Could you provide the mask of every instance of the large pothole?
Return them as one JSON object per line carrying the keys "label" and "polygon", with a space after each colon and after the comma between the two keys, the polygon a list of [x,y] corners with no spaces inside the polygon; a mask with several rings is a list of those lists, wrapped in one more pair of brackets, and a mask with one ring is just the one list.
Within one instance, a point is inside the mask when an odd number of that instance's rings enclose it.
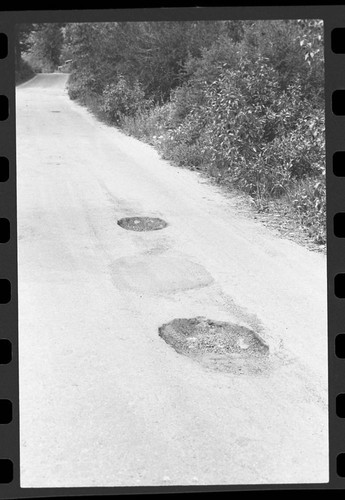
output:
{"label": "large pothole", "polygon": [[118,220],[117,224],[121,227],[128,230],[137,231],[152,231],[159,230],[165,228],[168,224],[163,219],[150,217],[129,217],[123,218]]}
{"label": "large pothole", "polygon": [[252,374],[261,373],[267,370],[269,359],[269,348],[262,338],[252,330],[244,326],[228,322],[210,320],[204,317],[189,318],[177,318],[159,328],[159,336],[179,353],[192,358],[212,369],[241,374]]}

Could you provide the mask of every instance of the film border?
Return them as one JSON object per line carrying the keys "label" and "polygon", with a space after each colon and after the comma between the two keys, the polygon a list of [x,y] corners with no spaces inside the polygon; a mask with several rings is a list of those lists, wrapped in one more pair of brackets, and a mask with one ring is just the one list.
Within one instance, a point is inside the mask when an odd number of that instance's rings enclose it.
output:
{"label": "film border", "polygon": [[[0,244],[0,280],[9,280],[11,284],[11,299],[0,301],[1,340],[9,341],[12,346],[12,359],[0,365],[0,400],[12,401],[12,420],[7,423],[0,424],[0,476],[4,477],[0,489],[0,497],[5,498],[20,498],[79,495],[99,495],[159,492],[176,492],[301,489],[341,489],[345,487],[345,477],[339,476],[341,463],[345,455],[343,440],[345,433],[345,420],[336,415],[336,397],[344,392],[345,361],[336,355],[335,346],[336,336],[344,331],[345,317],[344,298],[335,296],[335,281],[338,274],[345,274],[345,239],[334,236],[333,220],[336,213],[345,211],[344,199],[345,179],[333,173],[333,153],[345,150],[344,132],[345,128],[345,115],[332,113],[333,91],[345,90],[345,73],[338,70],[345,61],[345,54],[332,51],[331,38],[333,29],[345,27],[345,6],[241,7],[154,9],[55,11],[1,12],[0,17],[0,32],[8,37],[8,55],[0,60],[0,94],[9,98],[9,118],[0,121],[0,157],[9,158],[9,179],[0,183],[0,217],[10,221],[10,240]],[[329,433],[330,481],[326,484],[252,485],[146,487],[110,488],[20,488],[19,451],[18,326],[16,204],[15,105],[14,64],[14,24],[22,22],[70,22],[158,20],[217,19],[279,19],[283,18],[306,18],[323,19],[325,32],[325,88],[327,187],[327,237],[329,364]],[[0,282],[0,295],[8,294],[5,282]]]}

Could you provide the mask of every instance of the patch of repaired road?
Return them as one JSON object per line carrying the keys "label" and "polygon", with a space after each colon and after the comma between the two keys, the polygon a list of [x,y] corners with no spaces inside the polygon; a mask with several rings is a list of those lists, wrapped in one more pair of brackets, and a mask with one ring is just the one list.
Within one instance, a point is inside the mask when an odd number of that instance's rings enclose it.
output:
{"label": "patch of repaired road", "polygon": [[148,293],[148,294],[165,293],[169,293],[203,287],[207,286],[213,283],[213,278],[207,270],[202,266],[186,258],[181,257],[157,255],[133,255],[115,260],[111,266],[111,274],[113,282],[119,290],[129,290]]}

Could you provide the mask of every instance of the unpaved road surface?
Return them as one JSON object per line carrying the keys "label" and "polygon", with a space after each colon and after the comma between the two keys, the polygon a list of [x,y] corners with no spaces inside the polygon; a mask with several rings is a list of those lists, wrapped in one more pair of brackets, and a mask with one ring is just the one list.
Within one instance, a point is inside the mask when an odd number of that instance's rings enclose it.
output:
{"label": "unpaved road surface", "polygon": [[[328,482],[328,461],[326,274],[326,258],[272,234],[269,230],[238,211],[236,202],[193,172],[177,168],[160,159],[152,148],[96,121],[87,111],[69,100],[65,90],[66,74],[41,74],[17,89],[17,117],[19,280],[20,416],[21,486],[26,487],[50,487]],[[158,327],[176,318],[192,318],[198,316],[237,323],[258,331],[271,348],[272,368],[256,375],[226,373],[210,369],[178,353],[158,336]],[[140,215],[165,219],[167,228],[150,232],[127,231],[116,224],[120,218]]]}

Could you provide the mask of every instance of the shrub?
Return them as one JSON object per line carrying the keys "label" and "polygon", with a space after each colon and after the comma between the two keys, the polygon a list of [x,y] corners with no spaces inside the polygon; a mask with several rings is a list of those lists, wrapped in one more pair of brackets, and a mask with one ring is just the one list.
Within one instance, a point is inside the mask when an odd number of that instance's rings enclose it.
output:
{"label": "shrub", "polygon": [[125,132],[149,143],[158,145],[163,137],[167,132],[171,125],[172,105],[171,103],[167,103],[161,106],[157,105],[148,108],[142,109],[131,116],[127,116],[123,115],[121,118],[121,127]]}
{"label": "shrub", "polygon": [[296,184],[289,194],[288,196],[289,204],[298,217],[300,223],[303,228],[315,243],[322,244],[326,244],[326,185],[324,175],[322,175],[317,178],[306,179],[300,183]]}
{"label": "shrub", "polygon": [[[189,99],[187,86],[180,92],[174,92],[172,98],[175,111],[173,117],[178,125],[166,136],[162,146],[165,156],[176,161],[182,166],[191,161],[190,167],[194,168],[200,165],[200,157],[209,163],[213,170],[217,170],[217,176],[228,180],[253,196],[258,192],[267,196],[278,196],[285,192],[294,179],[301,179],[309,175],[318,175],[324,164],[324,120],[322,110],[313,109],[309,102],[303,98],[301,86],[297,80],[284,91],[280,90],[278,73],[263,60],[257,59],[257,67],[244,63],[237,69],[225,69],[211,85],[205,85],[203,92],[203,107]],[[187,114],[184,117],[180,110],[187,101],[185,108]]]}
{"label": "shrub", "polygon": [[73,100],[78,100],[82,103],[86,103],[88,99],[88,96],[93,94],[100,95],[102,89],[101,88],[99,82],[92,74],[86,73],[77,73],[73,70],[68,81],[68,93],[69,97]]}
{"label": "shrub", "polygon": [[145,98],[145,94],[139,82],[137,81],[132,84],[128,83],[123,76],[120,76],[116,83],[108,84],[103,91],[103,102],[102,109],[113,123],[119,124],[124,116],[133,116],[138,113],[142,112],[150,107],[151,101]]}

